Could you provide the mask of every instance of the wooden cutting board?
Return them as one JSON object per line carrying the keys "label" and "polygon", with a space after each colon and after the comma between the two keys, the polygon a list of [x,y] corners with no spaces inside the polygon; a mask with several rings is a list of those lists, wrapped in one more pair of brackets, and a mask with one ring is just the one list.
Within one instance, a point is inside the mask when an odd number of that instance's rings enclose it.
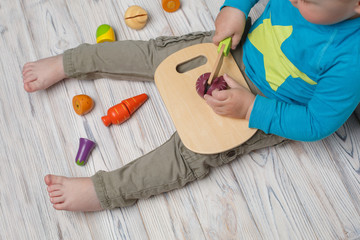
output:
{"label": "wooden cutting board", "polygon": [[[224,117],[217,114],[206,104],[205,100],[198,95],[195,88],[196,81],[201,74],[211,71],[218,55],[216,46],[211,43],[202,43],[182,49],[166,58],[158,67],[155,73],[155,83],[157,87],[182,141],[186,147],[195,152],[205,154],[210,154],[219,153],[233,148],[240,145],[254,135],[257,129],[249,129],[247,120]],[[248,87],[233,57],[230,55],[224,58],[223,63],[218,76],[226,73],[246,88]],[[200,56],[204,56],[207,60],[205,64],[183,73],[177,71],[178,66]]]}

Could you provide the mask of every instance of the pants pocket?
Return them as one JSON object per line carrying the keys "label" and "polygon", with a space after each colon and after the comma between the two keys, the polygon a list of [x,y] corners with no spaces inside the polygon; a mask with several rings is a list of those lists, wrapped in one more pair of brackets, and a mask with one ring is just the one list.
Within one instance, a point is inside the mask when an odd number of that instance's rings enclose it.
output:
{"label": "pants pocket", "polygon": [[220,158],[223,164],[226,164],[236,159],[237,157],[237,156],[241,154],[238,148],[234,148],[234,149],[229,150],[220,154]]}

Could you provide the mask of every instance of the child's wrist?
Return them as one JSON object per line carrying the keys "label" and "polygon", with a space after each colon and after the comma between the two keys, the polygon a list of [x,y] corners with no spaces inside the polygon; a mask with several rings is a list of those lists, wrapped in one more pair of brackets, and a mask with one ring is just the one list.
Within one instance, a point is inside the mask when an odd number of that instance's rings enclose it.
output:
{"label": "child's wrist", "polygon": [[254,97],[251,103],[248,108],[245,118],[245,119],[249,121],[252,110],[254,105],[255,99],[255,97]]}

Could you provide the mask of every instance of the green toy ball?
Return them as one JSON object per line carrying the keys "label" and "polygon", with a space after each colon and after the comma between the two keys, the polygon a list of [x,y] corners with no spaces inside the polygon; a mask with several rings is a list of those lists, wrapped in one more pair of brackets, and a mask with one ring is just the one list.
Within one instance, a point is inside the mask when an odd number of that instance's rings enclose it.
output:
{"label": "green toy ball", "polygon": [[110,25],[105,24],[101,24],[97,29],[96,36],[96,41],[97,43],[110,42],[114,42],[115,40],[115,34],[113,30]]}

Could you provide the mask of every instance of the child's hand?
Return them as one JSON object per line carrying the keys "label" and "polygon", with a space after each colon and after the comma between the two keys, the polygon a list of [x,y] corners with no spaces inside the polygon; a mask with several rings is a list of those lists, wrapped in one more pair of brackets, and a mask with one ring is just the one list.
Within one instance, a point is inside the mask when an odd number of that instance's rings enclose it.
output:
{"label": "child's hand", "polygon": [[232,37],[232,49],[235,49],[240,41],[245,28],[246,20],[245,14],[237,8],[229,7],[224,7],[220,12],[217,17],[215,21],[215,34],[213,38],[214,45],[218,45],[220,41],[228,37]]}
{"label": "child's hand", "polygon": [[242,86],[237,82],[225,74],[224,78],[228,85],[229,85],[230,89],[220,91],[216,90],[212,91],[212,96],[205,94],[204,98],[209,106],[213,109],[215,113],[224,116],[249,120],[255,98],[255,95]]}

